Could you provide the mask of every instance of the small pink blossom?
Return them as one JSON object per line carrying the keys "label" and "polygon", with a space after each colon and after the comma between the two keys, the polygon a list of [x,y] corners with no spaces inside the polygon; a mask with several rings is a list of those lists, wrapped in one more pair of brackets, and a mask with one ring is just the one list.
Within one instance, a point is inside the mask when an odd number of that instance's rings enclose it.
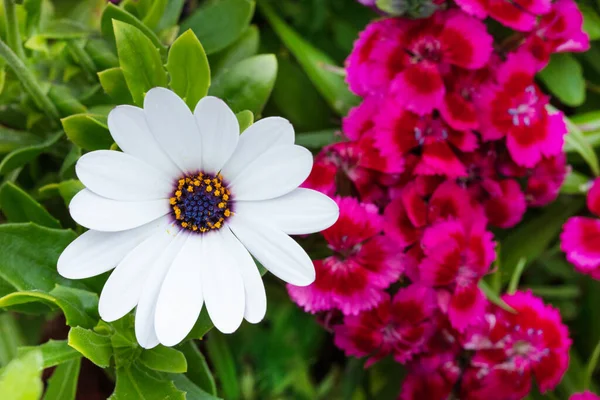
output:
{"label": "small pink blossom", "polygon": [[600,396],[597,395],[589,391],[584,391],[586,392],[577,393],[573,394],[569,399],[570,400],[600,400]]}
{"label": "small pink blossom", "polygon": [[526,194],[527,201],[530,206],[537,207],[543,206],[555,200],[564,181],[569,170],[564,152],[552,157],[544,158],[537,164],[532,169],[527,181]]}
{"label": "small pink blossom", "polygon": [[464,12],[482,19],[488,16],[498,21],[504,25],[518,31],[529,31],[533,29],[538,15],[542,15],[548,13],[551,7],[551,0],[516,0],[512,1],[498,0],[455,0]]}

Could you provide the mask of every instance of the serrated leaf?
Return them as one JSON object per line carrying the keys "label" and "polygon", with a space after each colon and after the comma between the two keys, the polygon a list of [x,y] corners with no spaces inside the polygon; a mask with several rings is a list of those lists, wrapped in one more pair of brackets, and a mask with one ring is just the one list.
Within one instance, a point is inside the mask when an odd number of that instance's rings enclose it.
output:
{"label": "serrated leaf", "polygon": [[218,97],[226,101],[235,113],[245,110],[253,112],[255,116],[260,114],[270,95],[275,82],[277,71],[277,61],[274,55],[270,54],[265,54],[252,57],[240,62],[233,67],[222,74],[218,79],[214,81],[209,91],[210,94]]}
{"label": "serrated leaf", "polygon": [[74,327],[70,329],[68,336],[68,344],[92,362],[102,368],[107,368],[110,364],[110,360],[113,353],[110,336],[102,335],[91,330],[80,327]]}
{"label": "serrated leaf", "polygon": [[19,148],[6,155],[0,164],[0,174],[5,174],[28,163],[58,142],[63,135],[63,131],[53,134],[41,143]]}
{"label": "serrated leaf", "polygon": [[202,44],[207,54],[211,54],[221,50],[233,43],[247,28],[253,15],[255,6],[255,2],[250,0],[223,0],[216,2],[208,2],[203,6],[197,8],[193,14],[181,23],[182,30],[192,29]]}
{"label": "serrated leaf", "polygon": [[81,354],[76,350],[68,345],[67,340],[50,340],[47,342],[37,346],[30,346],[20,347],[18,350],[18,355],[22,357],[25,353],[33,351],[41,351],[43,359],[43,369],[61,364],[65,362],[81,358]]}
{"label": "serrated leaf", "polygon": [[170,86],[186,103],[191,110],[194,110],[198,101],[208,93],[208,89],[210,85],[210,69],[206,55],[200,42],[191,30],[188,30],[175,40],[169,51],[167,64],[166,67],[170,75]]}
{"label": "serrated leaf", "polygon": [[177,350],[159,345],[159,346],[149,350],[144,350],[139,357],[139,362],[148,368],[156,371],[176,373],[183,373],[187,371],[187,363],[186,358],[183,353]]}
{"label": "serrated leaf", "polygon": [[92,150],[108,149],[112,145],[113,141],[106,123],[106,116],[95,114],[75,114],[61,120],[65,132],[70,141],[83,149]]}
{"label": "serrated leaf", "polygon": [[72,360],[60,365],[56,368],[48,382],[48,386],[45,393],[43,400],[73,400],[75,399],[80,367],[80,359]]}
{"label": "serrated leaf", "polygon": [[0,187],[0,208],[9,222],[32,222],[42,226],[53,228],[60,228],[60,223],[34,199],[27,193],[11,182],[7,182]]}
{"label": "serrated leaf", "polygon": [[539,77],[552,94],[558,98],[563,103],[569,106],[574,107],[581,105],[585,100],[585,79],[583,75],[582,67],[572,54],[565,53],[558,53],[551,56],[549,64],[539,73]]}
{"label": "serrated leaf", "polygon": [[37,400],[41,397],[44,386],[41,378],[43,361],[41,352],[37,351],[32,351],[19,358],[13,359],[2,371],[0,375],[0,393],[4,396],[10,395],[10,400]]}

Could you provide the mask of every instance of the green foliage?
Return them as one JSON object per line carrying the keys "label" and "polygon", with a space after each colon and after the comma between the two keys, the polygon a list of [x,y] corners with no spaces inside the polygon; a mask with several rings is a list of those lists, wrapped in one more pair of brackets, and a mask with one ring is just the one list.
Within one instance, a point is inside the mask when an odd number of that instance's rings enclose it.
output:
{"label": "green foliage", "polygon": [[0,393],[6,395],[10,394],[12,400],[38,400],[41,396],[44,386],[41,378],[43,361],[41,351],[35,350],[13,360],[0,372]]}
{"label": "green foliage", "polygon": [[579,63],[572,54],[564,53],[560,53],[552,56],[550,61],[544,70],[542,70],[539,76],[551,93],[568,106],[580,106],[585,100],[585,79],[583,76],[583,71]]}
{"label": "green foliage", "polygon": [[74,400],[76,395],[77,384],[80,368],[80,359],[72,360],[62,364],[57,367],[49,380],[47,388],[43,400]]}
{"label": "green foliage", "polygon": [[88,150],[93,150],[108,149],[112,145],[113,141],[106,123],[106,117],[102,115],[92,114],[75,114],[61,120],[65,132],[67,136],[73,143],[82,148]]}

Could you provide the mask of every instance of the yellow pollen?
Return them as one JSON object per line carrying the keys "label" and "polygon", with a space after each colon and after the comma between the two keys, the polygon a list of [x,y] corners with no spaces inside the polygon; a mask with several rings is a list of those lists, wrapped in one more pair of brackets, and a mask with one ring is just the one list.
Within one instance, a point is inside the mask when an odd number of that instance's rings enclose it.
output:
{"label": "yellow pollen", "polygon": [[171,205],[175,205],[177,200],[175,197],[171,197],[170,199],[170,203]]}
{"label": "yellow pollen", "polygon": [[221,209],[226,207],[226,203],[222,202],[218,204],[218,208],[219,208]]}
{"label": "yellow pollen", "polygon": [[224,211],[225,218],[226,217],[230,217],[231,215],[231,211],[228,209]]}
{"label": "yellow pollen", "polygon": [[222,198],[224,201],[228,201],[229,200],[229,196],[226,194],[225,193],[222,197]]}
{"label": "yellow pollen", "polygon": [[211,187],[210,185],[206,187],[206,191],[209,192],[211,192],[213,190],[212,185]]}
{"label": "yellow pollen", "polygon": [[181,190],[177,190],[175,193],[176,198],[178,199],[180,198],[182,194]]}

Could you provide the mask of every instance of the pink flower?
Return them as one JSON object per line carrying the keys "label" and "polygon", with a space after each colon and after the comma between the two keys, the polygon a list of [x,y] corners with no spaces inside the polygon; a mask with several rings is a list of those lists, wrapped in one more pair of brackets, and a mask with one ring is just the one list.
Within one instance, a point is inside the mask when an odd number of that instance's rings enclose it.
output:
{"label": "pink flower", "polygon": [[526,194],[528,204],[535,207],[543,206],[555,200],[564,181],[568,172],[569,168],[566,163],[566,157],[564,153],[561,153],[556,156],[542,159],[539,163],[534,166],[527,181]]}
{"label": "pink flower", "polygon": [[514,226],[521,221],[525,213],[527,206],[525,197],[518,182],[512,179],[503,179],[498,181],[490,180],[485,180],[482,184],[486,191],[486,195],[484,201],[484,205],[490,224],[502,228],[509,228]]}
{"label": "pink flower", "polygon": [[558,310],[545,304],[529,292],[517,292],[511,295],[505,295],[501,298],[517,312],[512,313],[491,305],[486,315],[485,323],[470,330],[464,344],[465,349],[474,352],[469,368],[465,374],[461,391],[465,399],[477,400],[482,398],[504,400],[524,398],[531,389],[531,381],[534,376],[541,393],[552,389],[559,383],[568,366],[569,349],[571,344],[566,326],[562,322]]}
{"label": "pink flower", "polygon": [[458,156],[458,152],[469,152],[475,150],[478,146],[478,138],[472,131],[458,131],[451,128],[438,116],[430,115],[420,116],[412,112],[405,110],[394,100],[388,100],[384,104],[380,113],[376,119],[375,134],[375,144],[382,154],[389,159],[396,157],[400,163],[406,154],[417,151],[421,154],[413,173],[419,175],[440,175],[453,178],[466,176],[467,172]]}
{"label": "pink flower", "polygon": [[584,391],[586,392],[577,393],[573,394],[569,399],[570,400],[600,400],[600,396],[597,395],[589,391]]}
{"label": "pink flower", "polygon": [[535,61],[532,56],[525,52],[511,53],[505,62],[501,65],[496,74],[496,83],[488,86],[482,90],[479,104],[481,131],[484,140],[497,140],[506,136],[506,145],[511,156],[517,165],[525,167],[532,167],[540,161],[543,156],[549,157],[558,155],[562,152],[564,137],[567,131],[561,112],[550,114],[545,107],[548,103],[547,98],[534,83],[535,67]]}
{"label": "pink flower", "polygon": [[323,193],[331,197],[335,196],[336,186],[336,176],[338,168],[332,159],[327,155],[325,151],[323,151],[316,156],[311,173],[301,186],[305,188],[309,188]]}
{"label": "pink flower", "polygon": [[456,3],[467,13],[482,19],[489,16],[503,24],[518,31],[529,31],[534,28],[537,16],[545,14],[550,11],[551,5],[551,0],[516,0],[512,1],[500,0],[456,0]]}
{"label": "pink flower", "polygon": [[336,224],[322,233],[334,254],[326,259],[315,261],[316,279],[314,283],[306,287],[288,286],[288,291],[292,299],[307,311],[312,313],[339,308],[345,315],[356,314],[363,310],[372,308],[385,297],[384,290],[393,282],[398,280],[402,271],[398,249],[386,237],[381,235],[383,227],[383,221],[375,205],[359,203],[355,198],[339,198],[340,216]]}
{"label": "pink flower", "polygon": [[342,125],[342,129],[347,138],[353,141],[357,140],[371,131],[375,125],[375,117],[379,110],[380,100],[377,98],[372,96],[366,98],[360,105],[351,109],[348,114],[343,120]]}
{"label": "pink flower", "polygon": [[345,316],[343,324],[334,327],[335,344],[349,355],[360,357],[369,356],[366,365],[370,365],[391,353],[398,363],[405,363],[422,350],[423,346],[434,332],[435,313],[437,308],[434,292],[430,289],[417,285],[411,285],[398,291],[392,301],[387,295],[377,307],[354,316]]}
{"label": "pink flower", "polygon": [[449,362],[445,366],[438,371],[426,374],[410,373],[406,376],[402,384],[402,388],[398,400],[423,400],[427,399],[444,400],[451,399],[452,391],[459,377],[460,370],[455,363]]}
{"label": "pink flower", "polygon": [[523,45],[535,58],[538,62],[537,69],[540,70],[547,64],[552,53],[565,52],[583,52],[588,50],[590,46],[589,36],[583,31],[583,17],[574,0],[558,0],[552,4],[552,8],[550,12],[539,19],[536,29],[528,36]]}
{"label": "pink flower", "polygon": [[495,258],[494,245],[492,234],[485,230],[485,219],[481,219],[466,226],[459,221],[447,221],[435,223],[425,230],[421,244],[425,256],[419,266],[420,282],[438,289],[438,300],[443,311],[447,313],[451,325],[461,332],[468,326],[478,321],[483,315],[486,304],[486,298],[478,286],[479,280],[488,272],[490,265]]}

